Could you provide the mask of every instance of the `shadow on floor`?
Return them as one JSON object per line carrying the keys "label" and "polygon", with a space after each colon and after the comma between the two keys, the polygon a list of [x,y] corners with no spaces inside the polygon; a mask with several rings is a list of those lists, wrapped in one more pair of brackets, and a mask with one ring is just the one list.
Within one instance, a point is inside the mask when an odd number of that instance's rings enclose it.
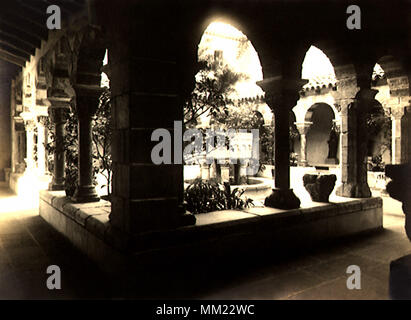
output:
{"label": "shadow on floor", "polygon": [[[38,215],[37,208],[23,202],[6,190],[0,190],[0,299],[388,299],[388,273],[390,261],[411,252],[411,246],[404,233],[404,218],[385,206],[384,230],[375,233],[360,235],[325,244],[318,248],[290,252],[264,251],[258,253],[252,252],[236,257],[227,257],[223,260],[212,261],[211,257],[205,257],[200,261],[181,261],[178,266],[169,266],[166,261],[162,265],[130,271],[135,279],[128,288],[118,288],[113,285],[108,277],[101,273],[96,265],[80,252],[67,240],[50,226]],[[360,265],[363,276],[363,289],[357,292],[346,290],[346,267],[353,264]],[[62,290],[49,290],[46,286],[48,275],[45,270],[51,265],[60,266],[62,277]],[[118,275],[125,278],[131,275]]]}

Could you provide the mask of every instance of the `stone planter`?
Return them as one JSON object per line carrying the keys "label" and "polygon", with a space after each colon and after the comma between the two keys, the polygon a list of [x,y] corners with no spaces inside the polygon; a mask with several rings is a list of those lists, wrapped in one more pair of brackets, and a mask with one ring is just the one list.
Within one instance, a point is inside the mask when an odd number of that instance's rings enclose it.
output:
{"label": "stone planter", "polygon": [[312,200],[316,202],[329,202],[329,196],[333,190],[335,186],[336,180],[336,175],[332,174],[305,174],[303,177],[303,185],[310,195]]}

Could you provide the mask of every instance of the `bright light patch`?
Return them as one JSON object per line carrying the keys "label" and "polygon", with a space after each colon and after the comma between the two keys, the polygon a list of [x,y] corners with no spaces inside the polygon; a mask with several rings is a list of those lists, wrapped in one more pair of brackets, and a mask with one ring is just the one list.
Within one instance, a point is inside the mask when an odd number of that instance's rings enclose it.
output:
{"label": "bright light patch", "polygon": [[235,72],[244,74],[247,78],[239,81],[235,87],[236,90],[230,98],[238,98],[258,96],[263,94],[261,88],[256,85],[256,82],[263,79],[262,69],[258,55],[248,38],[240,31],[234,27],[226,23],[220,22],[212,22],[205,31],[199,45],[198,56],[199,60],[203,60],[207,57],[213,57],[216,51],[222,51],[223,62],[229,66],[229,68]]}
{"label": "bright light patch", "polygon": [[313,46],[311,46],[307,52],[304,61],[302,65],[302,79],[306,79],[310,81],[310,83],[327,82],[335,82],[336,80],[334,69],[328,57],[319,49]]}
{"label": "bright light patch", "polygon": [[103,65],[107,65],[108,63],[108,50],[106,49],[104,58],[103,59]]}
{"label": "bright light patch", "polygon": [[[100,86],[103,87],[109,87],[109,79],[106,73],[102,72],[101,77],[101,82]],[[103,66],[106,66],[108,63],[108,50],[106,50],[105,55],[103,61]]]}
{"label": "bright light patch", "polygon": [[377,63],[376,63],[373,70],[372,79],[381,78],[385,75],[384,71],[381,66]]}

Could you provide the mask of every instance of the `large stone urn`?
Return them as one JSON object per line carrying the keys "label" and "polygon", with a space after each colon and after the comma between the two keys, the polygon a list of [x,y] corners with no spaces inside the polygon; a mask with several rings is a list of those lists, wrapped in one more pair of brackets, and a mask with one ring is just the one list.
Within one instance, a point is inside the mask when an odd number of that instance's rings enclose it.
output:
{"label": "large stone urn", "polygon": [[305,174],[303,177],[303,184],[306,189],[310,195],[312,200],[316,202],[329,202],[329,196],[333,190],[335,186],[336,180],[336,174],[322,174],[314,173],[312,174]]}

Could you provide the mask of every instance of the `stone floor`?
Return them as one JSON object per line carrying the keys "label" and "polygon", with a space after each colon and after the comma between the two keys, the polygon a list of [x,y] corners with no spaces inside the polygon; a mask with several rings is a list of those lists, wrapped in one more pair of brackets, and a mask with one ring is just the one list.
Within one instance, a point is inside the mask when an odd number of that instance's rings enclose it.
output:
{"label": "stone floor", "polygon": [[[404,232],[404,219],[399,202],[384,197],[384,231],[372,235],[357,237],[339,243],[329,244],[319,249],[299,253],[299,256],[273,261],[274,253],[267,253],[267,260],[221,268],[217,271],[204,267],[208,272],[186,269],[181,271],[185,282],[181,282],[180,278],[163,274],[152,278],[152,292],[143,291],[130,295],[137,298],[183,298],[206,299],[388,299],[388,274],[390,261],[411,252],[411,245]],[[6,189],[0,189],[0,299],[116,299],[124,297],[109,289],[106,280],[93,263],[75,249],[71,244],[45,223],[34,208],[36,204],[17,197]],[[59,265],[62,276],[62,290],[48,290],[46,286],[47,275],[46,268],[50,265]],[[348,290],[346,286],[347,277],[346,270],[349,265],[357,265],[362,269],[361,290]],[[190,278],[200,282],[189,288]]]}

